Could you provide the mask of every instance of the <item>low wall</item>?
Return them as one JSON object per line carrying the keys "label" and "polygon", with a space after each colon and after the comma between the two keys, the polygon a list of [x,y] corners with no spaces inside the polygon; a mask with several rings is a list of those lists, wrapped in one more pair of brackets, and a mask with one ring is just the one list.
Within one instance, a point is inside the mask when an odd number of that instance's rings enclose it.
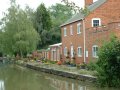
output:
{"label": "low wall", "polygon": [[95,82],[97,78],[92,76],[86,75],[76,74],[69,72],[56,70],[52,69],[44,68],[37,66],[32,65],[30,64],[26,64],[26,67],[31,69],[43,72],[56,75],[69,78],[83,81]]}

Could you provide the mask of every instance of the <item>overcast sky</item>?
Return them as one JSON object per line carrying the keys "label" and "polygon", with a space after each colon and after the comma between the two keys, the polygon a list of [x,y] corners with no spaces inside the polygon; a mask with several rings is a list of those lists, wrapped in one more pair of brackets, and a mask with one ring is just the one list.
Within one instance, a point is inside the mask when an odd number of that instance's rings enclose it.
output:
{"label": "overcast sky", "polygon": [[[31,8],[36,9],[38,6],[39,5],[42,3],[43,3],[47,6],[45,7],[48,7],[55,4],[56,3],[61,3],[61,0],[16,0],[19,5],[23,8],[27,5]],[[2,18],[2,13],[5,12],[10,5],[10,0],[1,0],[0,3],[0,18]],[[84,5],[84,0],[70,0],[68,1],[72,1],[76,3],[76,5],[80,6],[81,7],[85,6]]]}

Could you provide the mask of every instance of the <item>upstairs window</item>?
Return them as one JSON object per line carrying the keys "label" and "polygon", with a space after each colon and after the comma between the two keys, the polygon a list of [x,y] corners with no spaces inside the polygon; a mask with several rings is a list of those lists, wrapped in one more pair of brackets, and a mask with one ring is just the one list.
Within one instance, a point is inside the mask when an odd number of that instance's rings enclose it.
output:
{"label": "upstairs window", "polygon": [[79,24],[81,23],[77,24],[77,34],[80,34],[81,32],[81,24]]}
{"label": "upstairs window", "polygon": [[101,26],[101,19],[99,18],[93,18],[92,21],[92,27],[96,27]]}
{"label": "upstairs window", "polygon": [[99,46],[95,45],[92,47],[92,51],[93,57],[98,58],[98,47]]}
{"label": "upstairs window", "polygon": [[67,36],[67,30],[68,29],[64,28],[64,36]]}
{"label": "upstairs window", "polygon": [[77,50],[78,56],[78,57],[82,57],[82,48],[80,47],[79,46]]}
{"label": "upstairs window", "polygon": [[70,35],[73,35],[73,26],[70,26]]}

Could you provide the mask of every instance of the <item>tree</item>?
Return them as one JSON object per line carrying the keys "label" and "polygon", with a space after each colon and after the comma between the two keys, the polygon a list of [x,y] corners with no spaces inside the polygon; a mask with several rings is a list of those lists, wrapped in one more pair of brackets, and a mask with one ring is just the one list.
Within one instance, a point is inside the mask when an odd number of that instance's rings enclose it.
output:
{"label": "tree", "polygon": [[66,5],[66,6],[70,7],[73,12],[74,10],[74,13],[80,13],[80,11],[83,15],[84,13],[84,17],[85,16],[89,15],[90,12],[88,8],[86,6],[84,9],[79,7],[80,6],[78,6],[73,2],[72,1],[70,2],[67,0],[61,0],[62,3],[63,1]]}
{"label": "tree", "polygon": [[104,45],[100,48],[99,53],[99,58],[97,64],[99,68],[97,69],[98,73],[98,80],[101,85],[104,86],[106,85],[110,87],[120,87],[120,70],[119,72],[120,68],[120,40],[114,36],[115,37],[112,37],[110,41],[103,44]]}
{"label": "tree", "polygon": [[61,36],[60,29],[60,25],[66,21],[66,20],[70,19],[70,16],[71,18],[73,14],[71,9],[65,5],[63,5],[58,3],[55,5],[51,5],[53,6],[49,7],[50,14],[52,21],[52,28],[51,32],[52,36],[51,34],[52,37],[51,44],[61,42]]}
{"label": "tree", "polygon": [[9,9],[8,10],[8,14],[6,14],[3,20],[3,22],[5,25],[3,29],[4,30],[3,35],[4,33],[3,38],[4,38],[3,41],[2,45],[4,49],[4,53],[9,54],[19,53],[22,57],[23,55],[23,54],[31,52],[31,51],[36,49],[37,44],[39,40],[39,36],[38,34],[33,27],[33,25],[31,21],[30,21],[28,16],[26,12],[24,10],[20,9],[19,5],[16,5],[16,4],[15,0],[11,0],[11,5]]}
{"label": "tree", "polygon": [[35,13],[35,20],[33,21],[35,21],[34,25],[36,30],[39,34],[41,39],[41,42],[39,42],[38,48],[42,48],[48,45],[51,39],[50,32],[52,25],[50,15],[48,10],[46,9],[44,4],[42,4],[39,6],[38,7]]}

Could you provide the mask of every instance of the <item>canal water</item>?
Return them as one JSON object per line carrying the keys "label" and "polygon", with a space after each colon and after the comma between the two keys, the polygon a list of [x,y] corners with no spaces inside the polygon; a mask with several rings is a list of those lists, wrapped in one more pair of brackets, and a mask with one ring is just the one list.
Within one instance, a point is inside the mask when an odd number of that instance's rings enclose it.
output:
{"label": "canal water", "polygon": [[57,76],[53,75],[40,72],[39,72],[25,68],[19,66],[13,65],[4,65],[0,66],[0,90],[120,90],[120,89],[110,88],[101,88],[95,87],[95,85],[91,83],[83,82],[75,80],[70,79]]}

